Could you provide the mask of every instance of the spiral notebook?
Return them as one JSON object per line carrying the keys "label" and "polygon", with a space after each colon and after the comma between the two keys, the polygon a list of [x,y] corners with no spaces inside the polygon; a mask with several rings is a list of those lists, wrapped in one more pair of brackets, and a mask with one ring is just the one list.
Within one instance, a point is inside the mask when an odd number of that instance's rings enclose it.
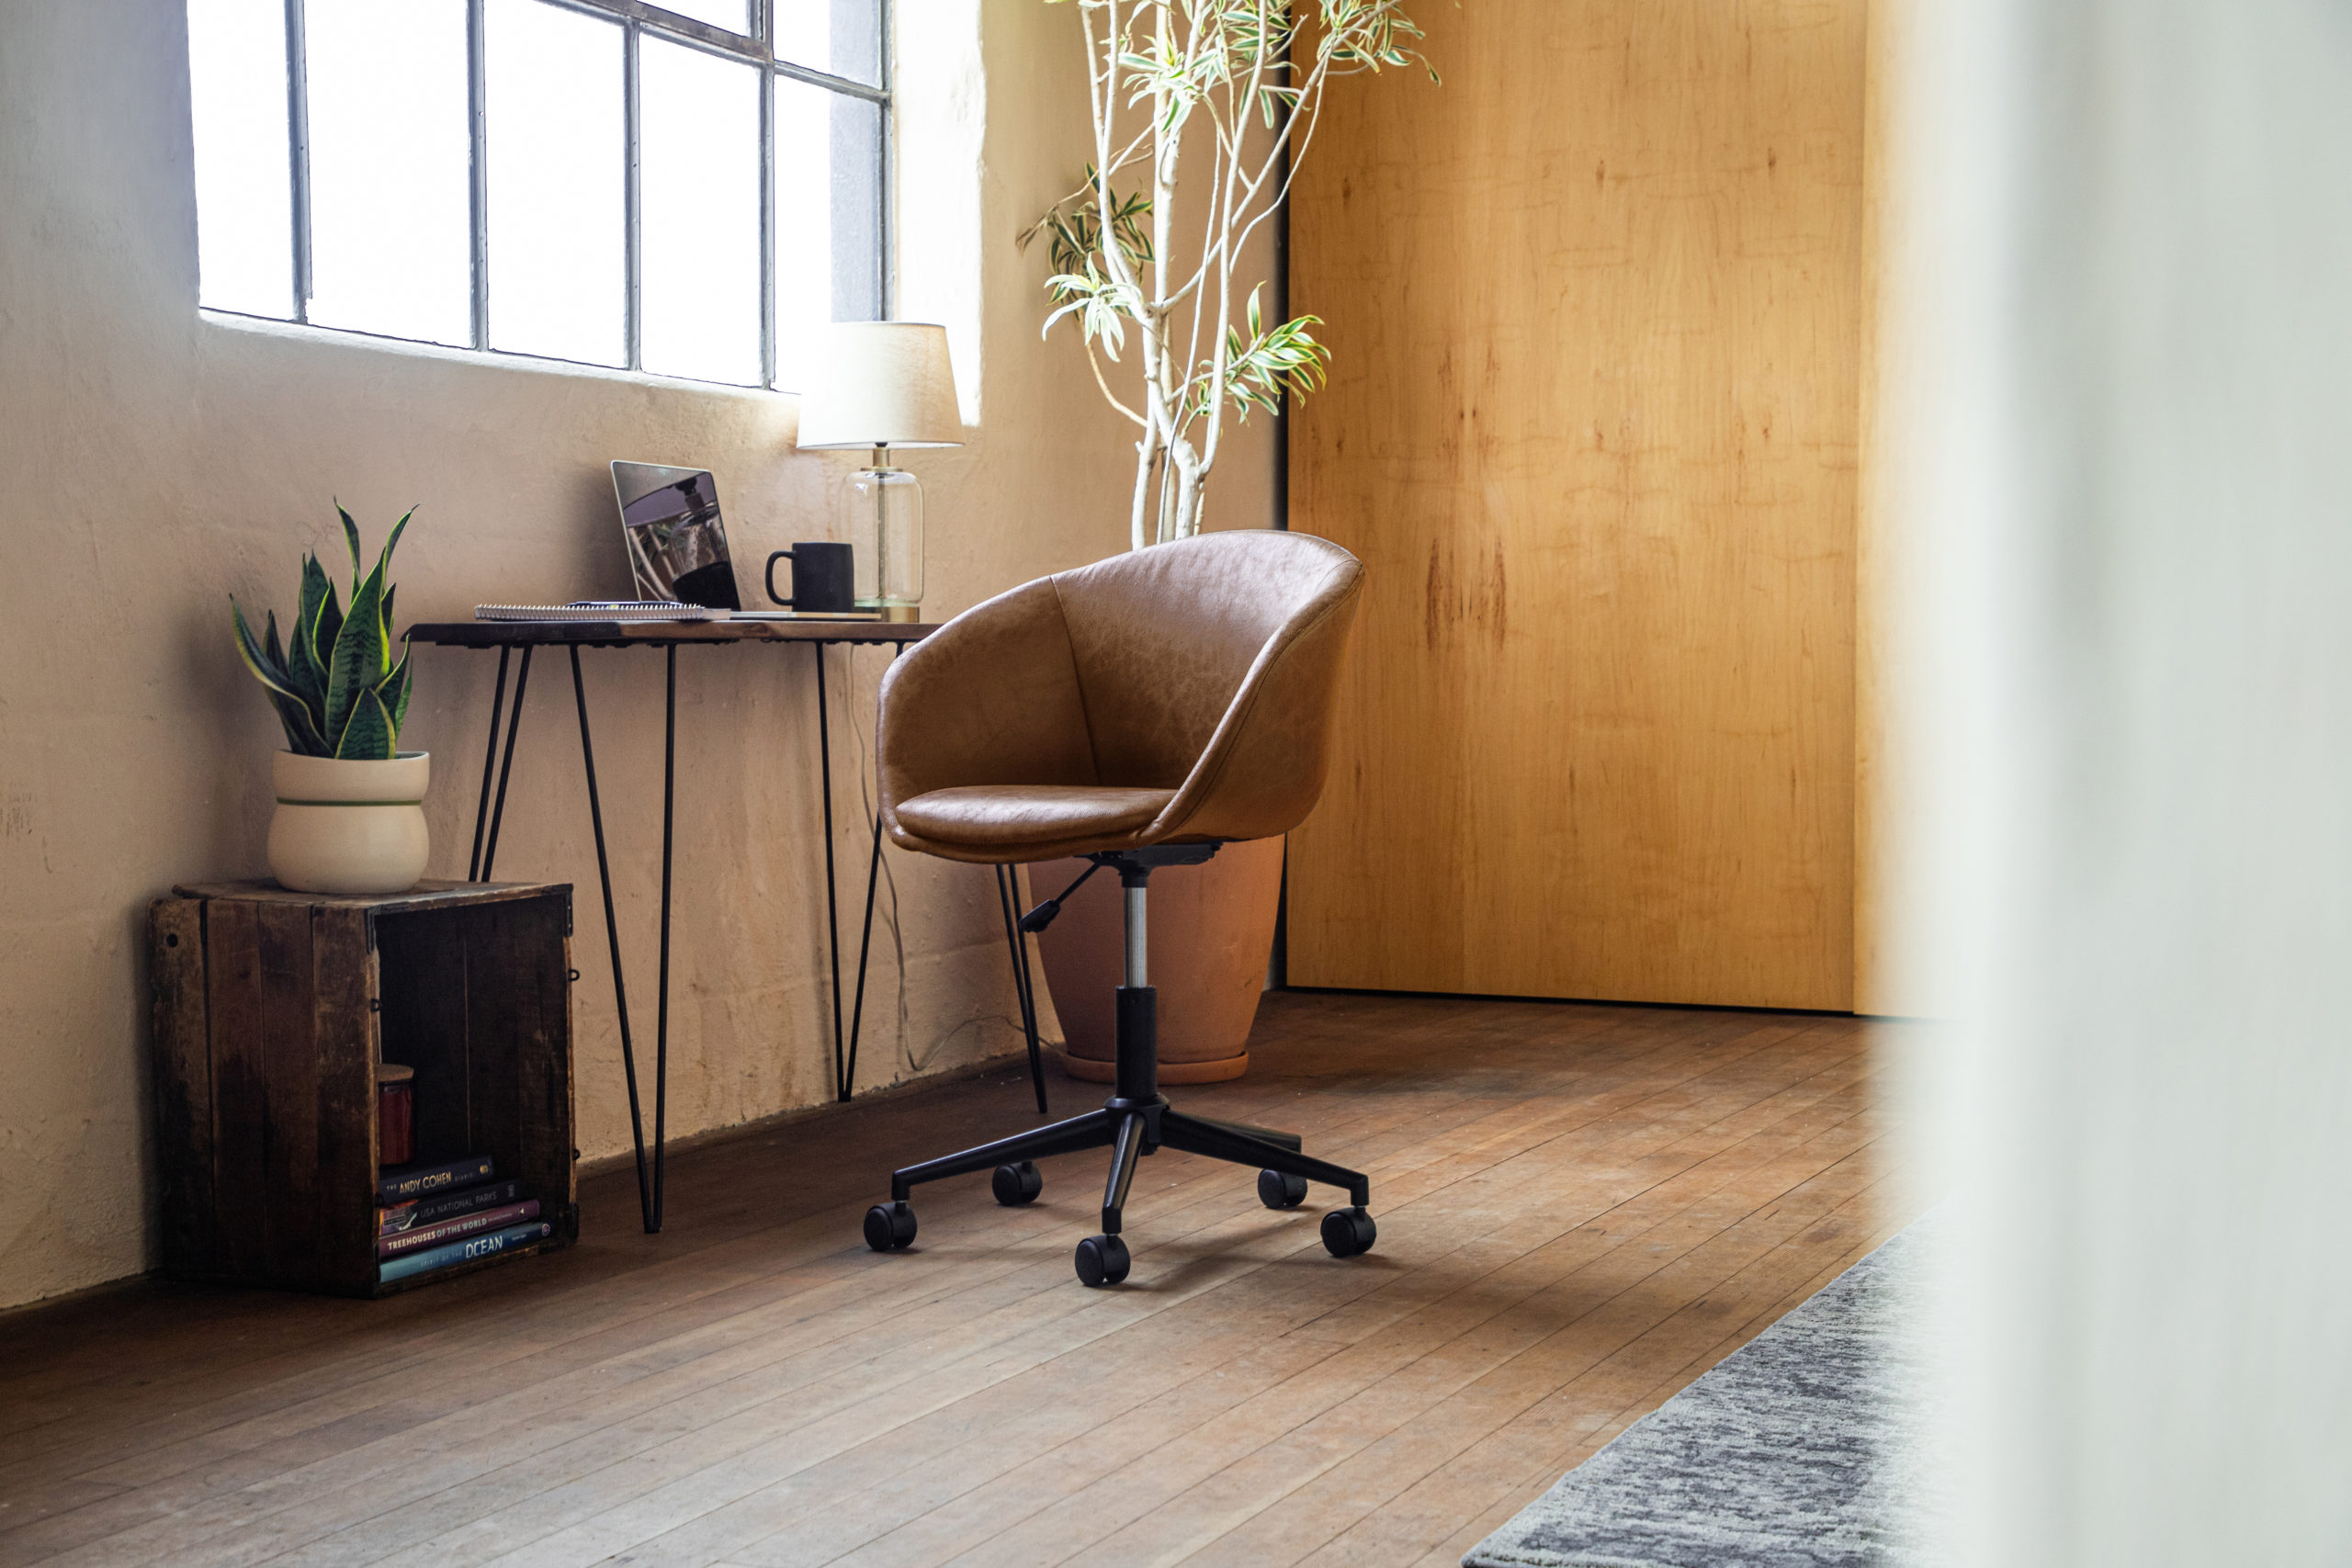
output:
{"label": "spiral notebook", "polygon": [[579,602],[561,604],[538,605],[478,604],[474,617],[479,621],[507,622],[585,622],[612,623],[726,621],[731,617],[731,611],[671,601]]}

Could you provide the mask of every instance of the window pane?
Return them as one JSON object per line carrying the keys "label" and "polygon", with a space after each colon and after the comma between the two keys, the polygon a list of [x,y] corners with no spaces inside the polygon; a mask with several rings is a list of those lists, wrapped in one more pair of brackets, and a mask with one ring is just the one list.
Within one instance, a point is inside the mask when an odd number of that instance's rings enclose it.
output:
{"label": "window pane", "polygon": [[657,373],[745,384],[760,380],[759,69],[642,36],[639,72],[643,368]]}
{"label": "window pane", "polygon": [[749,35],[752,30],[750,17],[750,0],[652,0],[653,4],[676,15],[705,22],[741,35]]}
{"label": "window pane", "polygon": [[469,98],[464,0],[306,0],[306,24],[311,142],[314,323],[459,344],[471,342]]}
{"label": "window pane", "polygon": [[621,28],[532,0],[490,0],[486,68],[491,344],[500,349],[610,365],[624,363],[625,221],[625,147]]}
{"label": "window pane", "polygon": [[881,313],[879,215],[881,121],[878,105],[779,77],[776,84],[775,154],[777,384],[787,390],[801,388],[817,329],[832,321],[876,320]]}
{"label": "window pane", "polygon": [[774,17],[775,54],[782,60],[876,86],[880,76],[880,9],[877,0],[775,0]]}
{"label": "window pane", "polygon": [[188,19],[201,304],[219,309],[288,319],[294,311],[284,0],[189,0]]}

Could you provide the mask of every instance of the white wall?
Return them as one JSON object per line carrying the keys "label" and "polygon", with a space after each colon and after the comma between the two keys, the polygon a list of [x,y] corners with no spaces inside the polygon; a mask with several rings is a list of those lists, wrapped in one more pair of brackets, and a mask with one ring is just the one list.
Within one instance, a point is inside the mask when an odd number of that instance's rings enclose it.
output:
{"label": "white wall", "polygon": [[1967,1001],[1942,1069],[1910,1086],[1939,1126],[1940,1171],[1968,1191],[1971,1243],[1946,1297],[1958,1359],[1970,1561],[1991,1567],[2352,1562],[2352,12],[2332,0],[1995,0],[1969,6],[1918,4],[1902,75],[1904,168],[1917,219],[1894,269],[1899,321],[1932,377],[1915,384],[1915,593],[1905,626],[1929,681],[1911,690],[1928,795],[1914,863],[1928,869],[1900,938]]}
{"label": "white wall", "polygon": [[[827,492],[856,458],[792,455],[793,400],[232,325],[198,317],[184,24],[179,0],[0,0],[0,1306],[140,1271],[153,1259],[142,919],[174,882],[260,874],[275,723],[232,652],[226,599],[286,607],[302,547],[339,552],[330,502],[340,495],[373,543],[401,508],[420,507],[396,563],[403,618],[463,619],[481,600],[542,601],[627,592],[605,464],[617,456],[714,468],[746,588],[768,549],[831,532]],[[1086,153],[1075,11],[1023,0],[941,0],[900,7],[906,78],[901,314],[948,319],[978,429],[963,450],[922,455],[933,523],[929,611],[949,614],[1020,581],[1122,548],[1130,453],[1068,335],[1039,344],[1041,256],[1016,254],[1011,236],[1076,178]],[[806,653],[749,649],[682,653],[679,883],[670,1123],[674,1134],[729,1125],[827,1097],[813,700]],[[1014,1011],[990,877],[972,869],[893,857],[906,925],[905,1018],[888,947],[871,995],[862,1081],[870,1086],[1011,1049]],[[566,667],[542,660],[530,691],[499,875],[576,882],[579,1142],[592,1158],[626,1149],[628,1134]],[[586,655],[630,976],[650,1055],[660,763],[661,659],[650,652]],[[424,649],[406,742],[435,753],[433,874],[463,875],[493,659]],[[1271,451],[1261,440],[1224,476],[1227,523],[1261,521]],[[861,751],[837,754],[846,911],[855,906]],[[867,729],[881,654],[864,652],[834,710]]]}

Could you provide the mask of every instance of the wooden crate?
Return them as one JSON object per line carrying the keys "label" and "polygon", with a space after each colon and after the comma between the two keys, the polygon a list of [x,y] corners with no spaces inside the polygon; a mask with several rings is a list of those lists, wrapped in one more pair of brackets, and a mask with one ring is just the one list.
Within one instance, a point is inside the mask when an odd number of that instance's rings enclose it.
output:
{"label": "wooden crate", "polygon": [[[153,1024],[164,1270],[180,1277],[377,1296],[571,1244],[577,1235],[570,1012],[571,890],[568,885],[424,883],[401,897],[340,897],[289,892],[266,882],[187,886],[153,906]],[[548,1240],[389,1284],[378,1283],[374,1192],[379,1168],[373,1068],[382,1059],[415,1068],[415,1162],[491,1154],[501,1178],[520,1178],[555,1231]]]}

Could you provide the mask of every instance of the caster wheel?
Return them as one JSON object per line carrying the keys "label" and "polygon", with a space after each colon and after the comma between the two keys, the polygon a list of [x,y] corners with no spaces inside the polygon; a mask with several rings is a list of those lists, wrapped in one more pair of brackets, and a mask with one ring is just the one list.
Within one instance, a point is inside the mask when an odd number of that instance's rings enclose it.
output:
{"label": "caster wheel", "polygon": [[1285,1210],[1298,1207],[1307,1196],[1308,1184],[1306,1179],[1268,1169],[1260,1172],[1257,1188],[1261,1203],[1270,1210]]}
{"label": "caster wheel", "polygon": [[1032,1162],[1026,1160],[997,1167],[992,1177],[992,1190],[997,1202],[1005,1206],[1025,1205],[1035,1200],[1042,1192],[1042,1175]]}
{"label": "caster wheel", "polygon": [[1359,1206],[1329,1212],[1323,1218],[1321,1228],[1322,1240],[1328,1251],[1335,1258],[1348,1258],[1363,1254],[1372,1248],[1376,1237],[1376,1225],[1364,1208]]}
{"label": "caster wheel", "polygon": [[1097,1288],[1119,1283],[1127,1277],[1131,1261],[1129,1252],[1118,1235],[1095,1235],[1083,1240],[1077,1245],[1074,1260],[1077,1275],[1085,1285]]}
{"label": "caster wheel", "polygon": [[879,1253],[902,1249],[911,1245],[917,1234],[917,1222],[910,1205],[902,1201],[870,1207],[864,1221],[864,1234],[869,1247]]}

